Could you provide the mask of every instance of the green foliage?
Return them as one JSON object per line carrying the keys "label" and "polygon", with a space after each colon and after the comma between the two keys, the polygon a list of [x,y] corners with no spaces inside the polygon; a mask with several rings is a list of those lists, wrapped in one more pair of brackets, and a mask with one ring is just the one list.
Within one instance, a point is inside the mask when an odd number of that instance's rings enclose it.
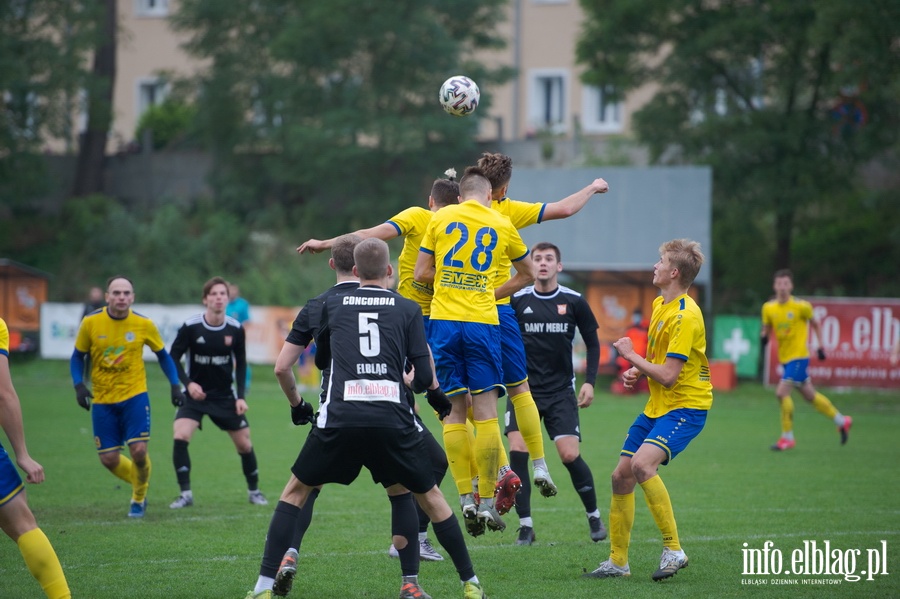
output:
{"label": "green foliage", "polygon": [[[818,264],[819,256],[797,252],[810,244],[798,241],[815,232],[823,214],[840,221],[853,216],[844,200],[847,191],[860,187],[859,167],[897,146],[900,135],[900,92],[894,65],[899,61],[894,24],[900,20],[900,6],[895,2],[840,3],[823,1],[766,0],[758,2],[731,0],[716,2],[633,0],[581,0],[588,18],[578,45],[578,59],[587,67],[584,80],[621,94],[651,82],[659,87],[650,101],[633,116],[638,139],[648,145],[655,160],[666,163],[701,163],[713,166],[714,182],[713,240],[716,253],[716,286],[730,304],[736,297],[728,290],[750,285],[755,294],[766,293],[773,268]],[[843,287],[858,262],[839,259],[828,281],[816,280],[823,289]],[[839,118],[834,109],[842,103],[864,105],[870,120],[860,127]],[[884,293],[888,290],[858,281],[844,290],[851,294]],[[889,239],[885,229],[871,231],[883,246]]]}
{"label": "green foliage", "polygon": [[[897,527],[896,424],[900,411],[898,392],[827,393],[837,407],[855,417],[849,443],[841,447],[833,425],[804,402],[796,401],[797,449],[781,454],[767,449],[779,433],[779,416],[772,390],[744,382],[733,393],[718,393],[706,427],[683,454],[659,470],[673,501],[680,539],[692,565],[667,582],[653,583],[649,575],[658,565],[662,541],[640,491],[636,488],[636,511],[629,555],[631,578],[589,581],[580,575],[608,557],[609,541],[591,543],[582,506],[550,440],[544,436],[548,464],[559,487],[559,495],[547,500],[532,492],[532,513],[538,540],[532,548],[515,546],[516,515],[506,516],[507,531],[465,538],[473,563],[489,597],[512,599],[627,597],[631,599],[741,597],[870,599],[900,596],[895,549],[900,539]],[[269,520],[293,462],[309,428],[291,426],[285,400],[269,366],[255,366],[248,398],[251,435],[259,464],[260,487],[271,503],[267,506],[250,506],[235,449],[228,435],[207,422],[190,445],[195,506],[177,511],[167,507],[179,490],[171,462],[173,408],[168,401],[168,386],[154,359],[146,364],[153,422],[149,451],[153,464],[147,516],[139,523],[125,517],[131,490],[99,464],[92,439],[90,415],[76,405],[66,361],[13,362],[12,376],[21,400],[30,455],[45,467],[46,482],[28,486],[28,501],[59,556],[74,597],[107,599],[136,595],[146,599],[243,597],[255,584]],[[300,552],[300,569],[291,597],[396,597],[400,582],[399,563],[386,555],[390,540],[390,506],[383,490],[363,472],[353,486],[327,485],[317,500],[312,524]],[[888,543],[889,575],[832,586],[802,584],[788,589],[742,585],[743,543],[758,549],[769,539],[784,553],[784,568],[790,567],[790,552],[807,540],[830,541],[832,550],[863,549],[856,569],[866,569],[866,548],[879,548],[882,538]],[[593,472],[599,508],[608,525],[609,475],[617,461],[623,435],[643,406],[643,397],[610,397],[600,386],[595,404],[581,411],[582,455]],[[40,588],[29,574],[14,542],[0,542],[0,577],[3,597],[41,597]],[[420,582],[433,597],[460,597],[459,579],[450,560],[421,563]],[[424,422],[440,441],[440,426],[420,397]],[[440,486],[458,518],[453,480],[448,475]],[[839,579],[835,576],[796,577]]]}
{"label": "green foliage", "polygon": [[208,0],[185,0],[172,23],[188,37],[187,51],[210,66],[197,77],[201,132],[217,159],[213,183],[219,201],[244,216],[261,205],[327,202],[331,217],[354,214],[382,205],[386,212],[405,206],[451,165],[459,167],[475,158],[473,141],[478,115],[464,119],[448,118],[436,100],[440,85],[447,76],[463,71],[482,86],[484,105],[489,105],[489,85],[507,74],[504,70],[491,70],[470,60],[472,51],[500,44],[493,32],[502,14],[503,0],[367,2],[336,0],[326,4],[308,0],[288,4],[274,0],[234,4]]}
{"label": "green foliage", "polygon": [[292,219],[285,217],[261,223],[244,222],[207,199],[189,205],[169,200],[148,213],[127,207],[105,196],[89,196],[69,201],[60,220],[67,225],[56,230],[51,247],[67,249],[65,253],[33,251],[20,257],[30,265],[52,272],[51,299],[59,301],[81,301],[88,286],[101,283],[116,273],[133,278],[139,302],[194,303],[203,282],[212,276],[220,275],[240,283],[243,295],[252,303],[290,306],[300,304],[333,283],[333,274],[323,261],[303,261],[294,251],[301,240],[293,237],[299,234],[288,226]]}
{"label": "green foliage", "polygon": [[0,207],[10,208],[15,216],[30,211],[31,198],[46,191],[46,171],[38,156],[50,139],[67,139],[67,151],[76,138],[75,122],[79,99],[79,91],[85,87],[88,78],[86,54],[96,37],[96,17],[102,9],[97,4],[65,0],[32,0],[27,2],[0,2],[0,125]]}
{"label": "green foliage", "polygon": [[136,140],[142,140],[145,131],[149,130],[152,134],[153,148],[158,150],[166,147],[175,142],[182,142],[190,131],[191,126],[196,115],[196,110],[195,106],[175,100],[168,99],[162,103],[149,107],[140,117],[135,134]]}

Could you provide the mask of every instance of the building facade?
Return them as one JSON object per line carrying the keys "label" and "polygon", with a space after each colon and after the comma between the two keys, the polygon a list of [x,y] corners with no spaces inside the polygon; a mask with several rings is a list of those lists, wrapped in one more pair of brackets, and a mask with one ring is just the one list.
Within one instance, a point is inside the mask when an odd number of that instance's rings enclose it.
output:
{"label": "building facade", "polygon": [[[509,0],[506,20],[498,26],[498,33],[508,42],[505,49],[478,57],[487,64],[513,66],[519,74],[506,84],[493,88],[482,87],[482,93],[492,94],[490,113],[483,116],[479,138],[483,141],[512,142],[539,142],[544,144],[543,160],[556,143],[577,138],[600,141],[611,136],[627,134],[630,128],[629,115],[649,98],[643,89],[629,95],[622,104],[606,101],[601,89],[580,82],[581,68],[575,64],[575,48],[584,16],[578,0]],[[134,142],[135,130],[141,115],[149,106],[162,102],[168,93],[165,74],[190,75],[198,69],[199,64],[179,47],[184,38],[169,28],[169,17],[178,9],[178,0],[118,0],[120,26],[114,115],[109,148],[110,152],[122,151]]]}

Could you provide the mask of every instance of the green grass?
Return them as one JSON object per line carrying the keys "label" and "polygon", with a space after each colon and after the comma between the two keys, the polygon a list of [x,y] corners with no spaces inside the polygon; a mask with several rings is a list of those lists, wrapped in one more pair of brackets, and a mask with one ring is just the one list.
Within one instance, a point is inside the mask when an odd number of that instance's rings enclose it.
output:
{"label": "green grass", "polygon": [[[797,449],[780,455],[767,449],[779,432],[779,416],[771,391],[747,382],[731,393],[718,393],[705,430],[675,462],[661,471],[674,503],[682,543],[690,557],[690,567],[669,581],[654,584],[648,577],[657,565],[662,543],[639,490],[630,555],[631,579],[584,580],[579,575],[608,556],[609,542],[591,544],[581,505],[549,441],[548,462],[561,491],[557,498],[532,497],[537,543],[529,548],[514,545],[517,518],[509,515],[507,531],[467,540],[478,573],[492,599],[564,597],[789,597],[900,597],[900,482],[896,433],[900,417],[900,393],[826,392],[838,407],[855,418],[850,444],[840,447],[834,427],[802,400],[795,397]],[[288,410],[269,367],[255,368],[250,396],[252,436],[259,460],[262,488],[272,503],[266,507],[248,505],[240,462],[228,437],[208,422],[191,443],[195,507],[176,512],[167,507],[178,491],[171,463],[171,408],[163,375],[155,364],[148,365],[153,411],[153,440],[149,447],[154,466],[147,517],[141,522],[125,518],[131,491],[100,466],[92,445],[90,417],[76,405],[65,362],[14,360],[12,375],[23,404],[29,450],[46,468],[47,482],[28,488],[29,503],[60,557],[75,598],[241,598],[254,585],[270,514],[307,430],[290,425]],[[294,597],[396,597],[399,586],[399,564],[388,557],[390,508],[383,491],[364,473],[352,487],[326,487],[317,503],[313,525],[304,542]],[[887,542],[889,576],[831,586],[743,586],[742,543],[758,549],[768,539],[787,557],[806,540],[831,541],[832,548],[864,550]],[[609,477],[628,426],[643,407],[644,399],[613,397],[602,388],[593,406],[582,412],[583,455],[593,470],[605,521],[609,502]],[[0,598],[43,597],[12,542],[0,539]],[[425,589],[436,598],[461,596],[456,575],[450,562],[422,564],[420,579]],[[442,488],[454,507],[456,494],[449,476]],[[426,422],[440,437],[439,428],[429,412]]]}

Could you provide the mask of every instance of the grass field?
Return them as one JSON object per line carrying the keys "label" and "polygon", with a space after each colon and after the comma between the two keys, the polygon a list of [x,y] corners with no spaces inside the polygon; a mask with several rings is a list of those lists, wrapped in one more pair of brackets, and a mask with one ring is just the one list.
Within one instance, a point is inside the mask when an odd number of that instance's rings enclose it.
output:
{"label": "grass field", "polygon": [[[507,516],[508,530],[467,540],[477,572],[492,599],[567,597],[689,598],[700,597],[900,597],[900,483],[897,432],[900,421],[900,392],[827,392],[840,410],[855,417],[849,444],[841,447],[834,426],[796,397],[797,449],[780,455],[767,449],[777,439],[779,415],[771,391],[747,382],[731,393],[718,393],[705,430],[662,474],[673,500],[682,543],[690,558],[690,567],[668,581],[653,584],[648,576],[657,566],[662,543],[639,489],[630,556],[631,579],[587,580],[579,576],[608,556],[609,542],[592,543],[578,497],[548,440],[548,462],[561,493],[553,500],[532,495],[537,543],[531,547],[515,546],[516,517]],[[89,415],[76,405],[65,362],[13,360],[13,378],[22,401],[30,453],[45,466],[47,482],[28,489],[29,502],[59,555],[75,598],[242,598],[255,582],[269,517],[307,430],[290,425],[286,404],[268,367],[254,369],[248,416],[269,506],[248,505],[239,460],[227,436],[208,423],[191,444],[195,506],[176,512],[167,507],[178,491],[171,463],[173,413],[163,375],[155,364],[148,365],[153,412],[152,477],[147,518],[134,522],[125,517],[131,492],[101,467],[94,452]],[[397,597],[400,565],[388,557],[390,510],[384,492],[364,474],[352,487],[326,487],[317,503],[313,525],[301,549],[301,567],[292,597]],[[791,553],[806,541],[829,542],[832,550],[862,550],[855,571],[867,569],[866,550],[886,547],[888,574],[852,583],[835,576],[743,576],[743,547],[761,549],[768,539],[783,553],[785,570],[791,566]],[[583,454],[594,473],[600,506],[606,521],[610,495],[608,479],[627,429],[645,399],[612,397],[602,386],[593,406],[582,412]],[[0,598],[43,598],[12,541],[0,539]],[[448,561],[422,564],[420,582],[434,598],[461,597],[457,575]],[[456,494],[449,476],[442,488],[454,507]],[[439,427],[429,412],[425,421],[439,438]],[[842,581],[839,585],[801,584],[824,579]],[[784,580],[802,583],[790,586],[774,584]]]}

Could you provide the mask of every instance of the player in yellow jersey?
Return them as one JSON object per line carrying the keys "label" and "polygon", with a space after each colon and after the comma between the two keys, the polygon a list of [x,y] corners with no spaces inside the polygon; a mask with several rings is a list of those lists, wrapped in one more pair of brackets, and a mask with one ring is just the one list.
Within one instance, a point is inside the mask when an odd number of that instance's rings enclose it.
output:
{"label": "player in yellow jersey", "polygon": [[842,444],[846,443],[852,423],[852,418],[841,414],[826,396],[817,392],[807,372],[810,356],[807,342],[810,326],[815,334],[817,342],[817,355],[820,360],[826,359],[822,346],[822,334],[819,322],[814,316],[811,303],[793,297],[793,276],[790,270],[785,269],[775,272],[773,287],[777,297],[763,305],[761,338],[764,345],[773,335],[778,344],[778,358],[783,370],[782,378],[776,389],[776,395],[780,403],[782,430],[781,438],[770,448],[776,451],[784,451],[796,447],[793,432],[793,413],[794,409],[791,392],[794,387],[798,388],[803,398],[813,405],[815,409],[833,421],[837,427]]}
{"label": "player in yellow jersey", "polygon": [[[58,558],[49,540],[39,527],[28,505],[23,482],[8,453],[0,443],[0,527],[17,545],[32,576],[37,580],[47,597],[51,599],[69,599],[71,594]],[[42,483],[45,477],[43,466],[30,457],[26,446],[20,401],[12,382],[9,366],[9,332],[5,321],[0,317],[0,424],[9,439],[17,464],[24,472],[28,483],[37,484]]]}
{"label": "player in yellow jersey", "polygon": [[713,399],[708,362],[706,356],[706,332],[701,309],[687,293],[704,260],[699,243],[684,239],[675,239],[660,246],[660,259],[654,266],[653,284],[661,290],[661,296],[654,299],[646,358],[637,354],[629,337],[620,338],[614,345],[619,354],[634,365],[623,376],[626,388],[632,388],[642,374],[649,379],[650,399],[629,430],[612,477],[612,498],[609,519],[611,556],[584,577],[601,578],[629,576],[628,551],[635,512],[634,488],[638,484],[642,487],[648,507],[661,533],[664,546],[659,567],[652,575],[653,581],[668,578],[688,565],[688,559],[680,545],[672,504],[667,490],[658,473],[658,468],[674,459],[703,428]]}
{"label": "player in yellow jersey", "polygon": [[[446,207],[435,214],[424,236],[415,269],[415,281],[434,284],[430,323],[430,341],[439,382],[453,404],[453,411],[444,421],[444,444],[461,499],[461,504],[469,532],[476,535],[484,524],[493,530],[502,530],[505,526],[495,508],[493,495],[497,473],[508,467],[498,424],[496,402],[503,389],[499,322],[495,299],[510,295],[533,280],[528,249],[509,219],[490,209],[491,185],[480,169],[469,167],[460,182],[460,205]],[[502,256],[508,257],[519,272],[502,287],[494,287]],[[474,447],[470,446],[465,426],[467,410],[466,393],[471,393],[476,434]],[[475,503],[469,466],[473,452],[478,467],[480,503]]]}
{"label": "player in yellow jersey", "polygon": [[[90,412],[93,398],[92,420],[95,443],[101,463],[115,475],[132,486],[132,496],[128,517],[143,518],[146,508],[146,497],[151,471],[151,464],[146,445],[150,438],[150,408],[142,346],[147,345],[157,355],[159,363],[171,386],[171,397],[173,404],[180,407],[186,400],[179,383],[176,366],[167,351],[156,326],[150,319],[131,310],[134,299],[133,283],[124,276],[114,276],[108,280],[106,295],[107,307],[90,314],[82,320],[77,336],[70,366],[78,404]],[[85,358],[90,354],[92,393],[84,383]],[[124,446],[128,446],[130,458],[120,453]]]}
{"label": "player in yellow jersey", "polygon": [[[539,414],[528,383],[527,366],[524,346],[515,314],[507,297],[499,300],[497,306],[500,323],[503,366],[503,381],[507,390],[507,412],[514,412],[520,434],[510,436],[510,462],[513,470],[497,484],[497,508],[502,515],[514,505],[517,488],[521,488],[522,480],[528,481],[528,457],[532,459],[533,481],[544,497],[556,496],[557,488],[552,480],[546,463]],[[573,194],[553,203],[532,203],[513,200],[506,196],[513,172],[511,157],[498,153],[484,153],[477,163],[492,184],[491,207],[509,218],[517,230],[546,221],[566,218],[579,212],[593,195],[606,193],[610,187],[602,178],[596,179],[588,186]],[[502,255],[495,285],[499,288],[510,278],[511,263]]]}

